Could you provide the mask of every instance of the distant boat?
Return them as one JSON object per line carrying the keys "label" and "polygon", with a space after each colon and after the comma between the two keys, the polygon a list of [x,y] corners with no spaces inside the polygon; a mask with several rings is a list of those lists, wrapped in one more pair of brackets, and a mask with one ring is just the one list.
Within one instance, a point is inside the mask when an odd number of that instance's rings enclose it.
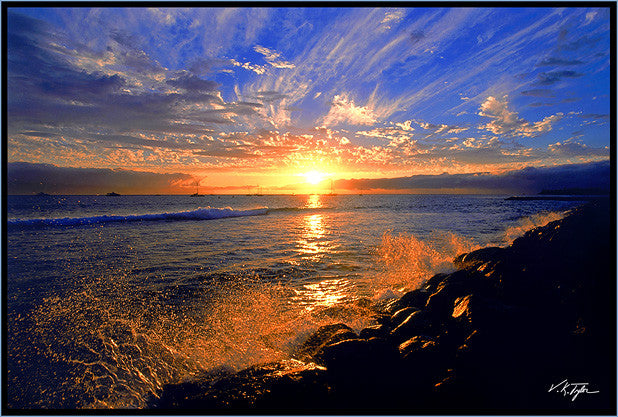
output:
{"label": "distant boat", "polygon": [[332,179],[330,180],[331,186],[331,192],[327,195],[331,196],[335,196],[338,195],[334,193],[333,188],[333,181]]}
{"label": "distant boat", "polygon": [[199,194],[199,183],[197,183],[196,186],[196,193],[189,195],[192,197],[197,197],[201,196]]}
{"label": "distant boat", "polygon": [[120,194],[114,192],[110,192],[105,195],[107,196],[120,196]]}
{"label": "distant boat", "polygon": [[192,197],[198,197],[203,196],[199,194],[199,185],[200,181],[204,179],[205,177],[196,182],[196,193],[189,195]]}

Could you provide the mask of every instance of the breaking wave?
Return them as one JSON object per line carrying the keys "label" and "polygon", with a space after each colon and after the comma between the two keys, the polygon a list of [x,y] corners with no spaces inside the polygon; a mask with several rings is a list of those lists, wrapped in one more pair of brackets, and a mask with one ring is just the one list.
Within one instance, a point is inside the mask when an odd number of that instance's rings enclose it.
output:
{"label": "breaking wave", "polygon": [[120,215],[107,215],[83,217],[74,217],[43,219],[14,219],[6,221],[9,227],[36,227],[55,226],[59,227],[68,226],[75,226],[108,223],[118,223],[148,221],[208,220],[237,217],[264,215],[268,214],[269,208],[261,208],[242,210],[227,208],[217,208],[207,207],[189,211],[175,212],[170,212],[150,214]]}

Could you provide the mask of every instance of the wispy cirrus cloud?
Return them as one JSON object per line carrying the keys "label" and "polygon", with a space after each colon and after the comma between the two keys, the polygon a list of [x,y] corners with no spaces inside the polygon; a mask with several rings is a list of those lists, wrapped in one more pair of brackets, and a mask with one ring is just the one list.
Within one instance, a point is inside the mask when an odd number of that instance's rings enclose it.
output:
{"label": "wispy cirrus cloud", "polygon": [[287,69],[295,68],[295,65],[286,61],[280,59],[281,53],[275,51],[265,47],[258,45],[254,47],[255,51],[263,55],[265,60],[272,66],[276,68],[289,68]]}

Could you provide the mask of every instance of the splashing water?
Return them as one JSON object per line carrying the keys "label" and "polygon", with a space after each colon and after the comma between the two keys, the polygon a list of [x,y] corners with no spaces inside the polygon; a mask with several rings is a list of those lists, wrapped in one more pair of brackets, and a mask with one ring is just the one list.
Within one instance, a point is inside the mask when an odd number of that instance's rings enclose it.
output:
{"label": "splashing water", "polygon": [[344,321],[353,325],[357,330],[369,324],[370,319],[362,316],[361,309],[345,306],[345,302],[308,309],[296,301],[302,292],[277,284],[260,283],[254,280],[237,280],[203,292],[181,294],[187,305],[169,292],[137,297],[134,292],[140,290],[118,276],[110,287],[110,280],[101,280],[67,296],[46,298],[32,316],[38,349],[35,353],[43,361],[55,363],[54,377],[61,381],[54,392],[47,392],[40,386],[41,404],[75,408],[143,408],[161,389],[164,384],[182,381],[204,371],[221,368],[236,371],[252,365],[288,359],[293,349],[321,325]]}
{"label": "splashing water", "polygon": [[454,268],[453,261],[457,255],[475,250],[482,247],[471,239],[449,232],[433,232],[429,239],[423,240],[411,235],[385,233],[382,238],[382,242],[378,250],[379,259],[384,267],[384,272],[381,276],[381,286],[401,292],[418,288],[431,276],[440,272],[452,272]]}
{"label": "splashing water", "polygon": [[[459,255],[483,248],[491,245],[491,243],[479,243],[474,240],[452,232],[442,231],[434,231],[427,239],[423,240],[411,234],[393,234],[388,232],[383,235],[381,244],[377,250],[378,258],[384,269],[378,280],[373,280],[376,292],[375,298],[379,299],[390,291],[395,295],[421,287],[426,280],[437,273],[448,273],[454,270],[453,260]],[[567,212],[545,212],[519,218],[515,225],[509,226],[504,232],[501,242],[501,246],[510,245],[514,239],[524,235],[527,231],[547,224],[553,221],[562,219]]]}
{"label": "splashing water", "polygon": [[503,240],[504,244],[510,244],[517,238],[523,236],[528,231],[534,228],[544,226],[551,222],[564,218],[567,212],[546,212],[535,214],[518,219],[516,224],[507,228],[504,234]]}
{"label": "splashing water", "polygon": [[[350,212],[331,209],[318,212],[291,210],[270,210],[268,214],[202,222],[182,221],[149,222],[135,221],[48,228],[41,232],[35,228],[13,227],[12,280],[8,298],[13,304],[8,317],[8,402],[13,408],[145,408],[167,383],[176,383],[214,369],[239,370],[252,365],[286,359],[318,326],[342,321],[357,331],[372,323],[372,303],[418,287],[435,273],[452,271],[455,256],[489,245],[506,244],[529,229],[564,217],[564,212],[547,212],[513,220],[527,211],[502,212],[501,202],[487,217],[499,215],[499,222],[490,223],[483,214],[466,212],[443,224],[444,217],[420,212],[415,202],[434,201],[427,198],[406,196],[393,200],[413,208],[391,213],[382,206]],[[23,295],[32,296],[31,308],[26,309]],[[173,207],[164,209],[174,213],[188,210]],[[461,206],[467,207],[476,200],[464,199]],[[32,237],[38,239],[39,246],[33,245]],[[392,226],[396,232],[382,232]],[[38,284],[40,293],[30,290]]]}

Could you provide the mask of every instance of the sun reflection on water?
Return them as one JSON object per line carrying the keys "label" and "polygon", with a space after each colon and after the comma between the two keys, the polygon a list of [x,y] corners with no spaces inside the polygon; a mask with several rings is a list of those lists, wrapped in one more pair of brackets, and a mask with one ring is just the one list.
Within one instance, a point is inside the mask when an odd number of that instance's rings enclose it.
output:
{"label": "sun reflection on water", "polygon": [[[330,258],[327,256],[338,250],[338,245],[332,234],[332,216],[328,213],[321,213],[317,214],[308,214],[299,219],[298,229],[299,233],[297,241],[297,253],[306,261],[328,263]],[[319,282],[304,285],[296,300],[299,304],[304,305],[307,310],[313,310],[317,307],[332,307],[341,303],[349,297],[353,286],[349,280],[337,276],[327,277]],[[324,207],[320,194],[308,195],[305,207],[312,209],[319,209]],[[329,265],[323,267],[328,270]]]}
{"label": "sun reflection on water", "polygon": [[350,282],[345,279],[333,279],[329,280],[325,280],[317,283],[304,285],[305,290],[304,295],[309,301],[309,309],[313,309],[317,306],[333,306],[349,297],[350,287],[351,286]]}
{"label": "sun reflection on water", "polygon": [[297,241],[298,252],[302,257],[317,261],[331,248],[328,240],[324,238],[326,234],[326,230],[324,222],[324,216],[320,214],[306,215],[302,220],[300,237]]}
{"label": "sun reflection on water", "polygon": [[313,194],[308,196],[307,202],[305,203],[305,207],[308,208],[322,208],[323,204],[321,200],[321,196],[318,194]]}

